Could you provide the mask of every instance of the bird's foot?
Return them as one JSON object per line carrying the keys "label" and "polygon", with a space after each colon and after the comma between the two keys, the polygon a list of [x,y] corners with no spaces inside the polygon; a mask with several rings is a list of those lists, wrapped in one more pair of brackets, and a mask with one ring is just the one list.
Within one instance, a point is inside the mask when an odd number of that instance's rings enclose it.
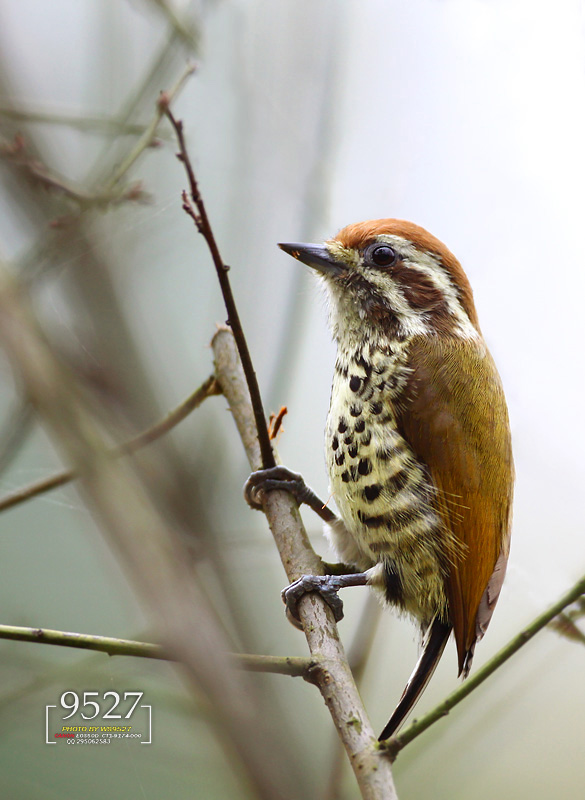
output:
{"label": "bird's foot", "polygon": [[342,586],[340,582],[340,576],[328,575],[320,576],[304,575],[283,590],[281,596],[286,606],[287,614],[294,620],[300,622],[298,603],[305,594],[312,592],[318,592],[332,610],[336,623],[344,617],[343,604],[337,593]]}
{"label": "bird's foot", "polygon": [[269,469],[254,471],[249,477],[244,486],[244,497],[249,506],[254,509],[262,509],[263,493],[275,490],[284,490],[293,495],[299,505],[304,503],[313,508],[323,509],[323,504],[306,484],[301,474],[295,473],[283,466],[277,466]]}
{"label": "bird's foot", "polygon": [[351,573],[345,574],[316,576],[312,575],[304,575],[282,591],[281,595],[286,607],[288,616],[294,620],[300,622],[298,603],[305,594],[311,592],[318,592],[332,610],[336,622],[340,621],[344,616],[342,600],[338,597],[338,591],[343,588],[367,584],[368,573]]}

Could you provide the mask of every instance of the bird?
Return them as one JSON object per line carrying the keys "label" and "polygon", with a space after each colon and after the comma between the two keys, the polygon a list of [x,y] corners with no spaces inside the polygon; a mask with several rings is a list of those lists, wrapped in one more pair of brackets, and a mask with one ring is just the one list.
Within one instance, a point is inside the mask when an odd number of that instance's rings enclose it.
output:
{"label": "bird", "polygon": [[[500,376],[481,332],[470,283],[459,261],[440,240],[413,222],[390,218],[350,224],[322,244],[282,243],[278,247],[314,270],[328,294],[329,322],[337,350],[325,436],[325,450],[331,490],[339,515],[324,507],[308,487],[295,488],[299,500],[310,504],[326,522],[326,534],[344,565],[344,574],[302,577],[283,592],[290,614],[298,619],[297,603],[305,592],[320,591],[340,619],[342,612],[337,590],[349,585],[368,585],[379,591],[386,602],[414,621],[422,633],[422,651],[393,714],[378,739],[384,740],[395,734],[427,686],[452,632],[456,643],[459,676],[468,676],[476,644],[486,631],[503,584],[510,545],[514,473],[508,412]],[[302,478],[277,466],[265,488],[283,488],[287,480]]]}

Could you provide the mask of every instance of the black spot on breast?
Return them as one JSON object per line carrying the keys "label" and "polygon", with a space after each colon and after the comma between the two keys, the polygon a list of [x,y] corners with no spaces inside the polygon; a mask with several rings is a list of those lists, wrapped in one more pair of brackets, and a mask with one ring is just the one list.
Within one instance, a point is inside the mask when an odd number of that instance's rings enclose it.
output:
{"label": "black spot on breast", "polygon": [[345,445],[349,445],[353,444],[354,441],[353,434],[352,435],[351,433],[344,437],[344,441],[343,439]]}
{"label": "black spot on breast", "polygon": [[374,393],[374,389],[373,385],[370,384],[369,388],[363,393],[362,398],[365,402],[368,402],[372,397]]}
{"label": "black spot on breast", "polygon": [[385,515],[385,523],[388,530],[396,534],[422,516],[422,509],[416,506],[414,507],[407,507],[393,513],[391,512]]}
{"label": "black spot on breast", "polygon": [[387,601],[392,604],[402,606],[403,604],[403,588],[400,576],[396,571],[396,567],[392,561],[385,561],[384,568],[384,587]]}
{"label": "black spot on breast", "polygon": [[356,433],[362,433],[365,429],[365,421],[362,417],[362,419],[358,420],[355,425],[355,429],[354,429]]}
{"label": "black spot on breast", "polygon": [[372,370],[372,365],[366,360],[362,354],[361,354],[355,358],[355,363],[363,369],[366,376],[366,380],[370,378]]}
{"label": "black spot on breast", "polygon": [[402,452],[403,448],[399,445],[393,447],[388,445],[387,445],[376,450],[376,458],[383,461],[387,461],[390,460],[397,455]]}
{"label": "black spot on breast", "polygon": [[361,443],[367,447],[370,443],[372,438],[372,434],[370,430],[368,430],[361,438]]}
{"label": "black spot on breast", "polygon": [[387,526],[388,522],[386,515],[372,516],[365,514],[361,511],[358,511],[358,519],[368,528],[379,528]]}
{"label": "black spot on breast", "polygon": [[380,484],[372,484],[372,485],[364,487],[363,493],[365,498],[368,502],[372,502],[376,500],[379,496],[381,492],[382,488]]}
{"label": "black spot on breast", "polygon": [[350,480],[350,475],[348,471],[347,470],[342,473],[341,478],[343,482],[348,483]]}
{"label": "black spot on breast", "polygon": [[372,415],[378,415],[382,412],[383,406],[381,402],[377,401],[376,401],[370,404],[370,411]]}
{"label": "black spot on breast", "polygon": [[360,416],[362,412],[362,408],[360,405],[354,404],[350,406],[350,414],[352,417],[356,417]]}
{"label": "black spot on breast", "polygon": [[353,458],[357,457],[358,451],[358,447],[357,443],[352,443],[348,448],[348,452],[349,456]]}
{"label": "black spot on breast", "polygon": [[339,420],[338,427],[338,431],[339,433],[343,433],[347,431],[347,423],[344,417],[341,417]]}
{"label": "black spot on breast", "polygon": [[335,455],[335,463],[339,466],[343,465],[345,459],[345,455],[343,452],[339,452],[339,453]]}
{"label": "black spot on breast", "polygon": [[334,436],[332,440],[332,442],[331,446],[334,451],[338,449],[339,443],[338,437],[336,436]]}
{"label": "black spot on breast", "polygon": [[350,379],[349,386],[351,391],[355,392],[354,393],[359,391],[361,384],[361,380],[358,376],[354,375],[352,375]]}
{"label": "black spot on breast", "polygon": [[358,470],[359,474],[366,476],[366,475],[370,474],[372,470],[372,466],[371,462],[369,458],[361,458],[358,465]]}
{"label": "black spot on breast", "polygon": [[409,478],[409,474],[407,470],[404,469],[399,471],[394,475],[387,480],[386,485],[389,490],[394,494],[398,493],[407,485]]}

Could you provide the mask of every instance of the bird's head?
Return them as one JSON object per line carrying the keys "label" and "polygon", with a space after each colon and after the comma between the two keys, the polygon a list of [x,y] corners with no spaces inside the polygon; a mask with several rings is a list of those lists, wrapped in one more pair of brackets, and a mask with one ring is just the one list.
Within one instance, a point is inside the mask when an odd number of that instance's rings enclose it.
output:
{"label": "bird's head", "polygon": [[394,219],[381,219],[349,225],[323,244],[283,243],[279,245],[283,250],[314,269],[323,279],[331,296],[331,325],[335,337],[368,338],[375,334],[393,338],[409,338],[416,335],[451,335],[471,339],[479,337],[479,328],[470,285],[460,263],[441,242],[422,228],[412,223]]}

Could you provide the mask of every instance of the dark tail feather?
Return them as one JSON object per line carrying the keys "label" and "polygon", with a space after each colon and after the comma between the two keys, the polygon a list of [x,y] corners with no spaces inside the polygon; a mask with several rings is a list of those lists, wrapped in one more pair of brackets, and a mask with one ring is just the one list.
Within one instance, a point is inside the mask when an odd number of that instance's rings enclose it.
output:
{"label": "dark tail feather", "polygon": [[444,624],[435,618],[429,629],[423,651],[410,677],[400,700],[389,721],[379,737],[379,741],[387,739],[396,732],[423,692],[433,674],[440,659],[452,629],[451,625]]}

